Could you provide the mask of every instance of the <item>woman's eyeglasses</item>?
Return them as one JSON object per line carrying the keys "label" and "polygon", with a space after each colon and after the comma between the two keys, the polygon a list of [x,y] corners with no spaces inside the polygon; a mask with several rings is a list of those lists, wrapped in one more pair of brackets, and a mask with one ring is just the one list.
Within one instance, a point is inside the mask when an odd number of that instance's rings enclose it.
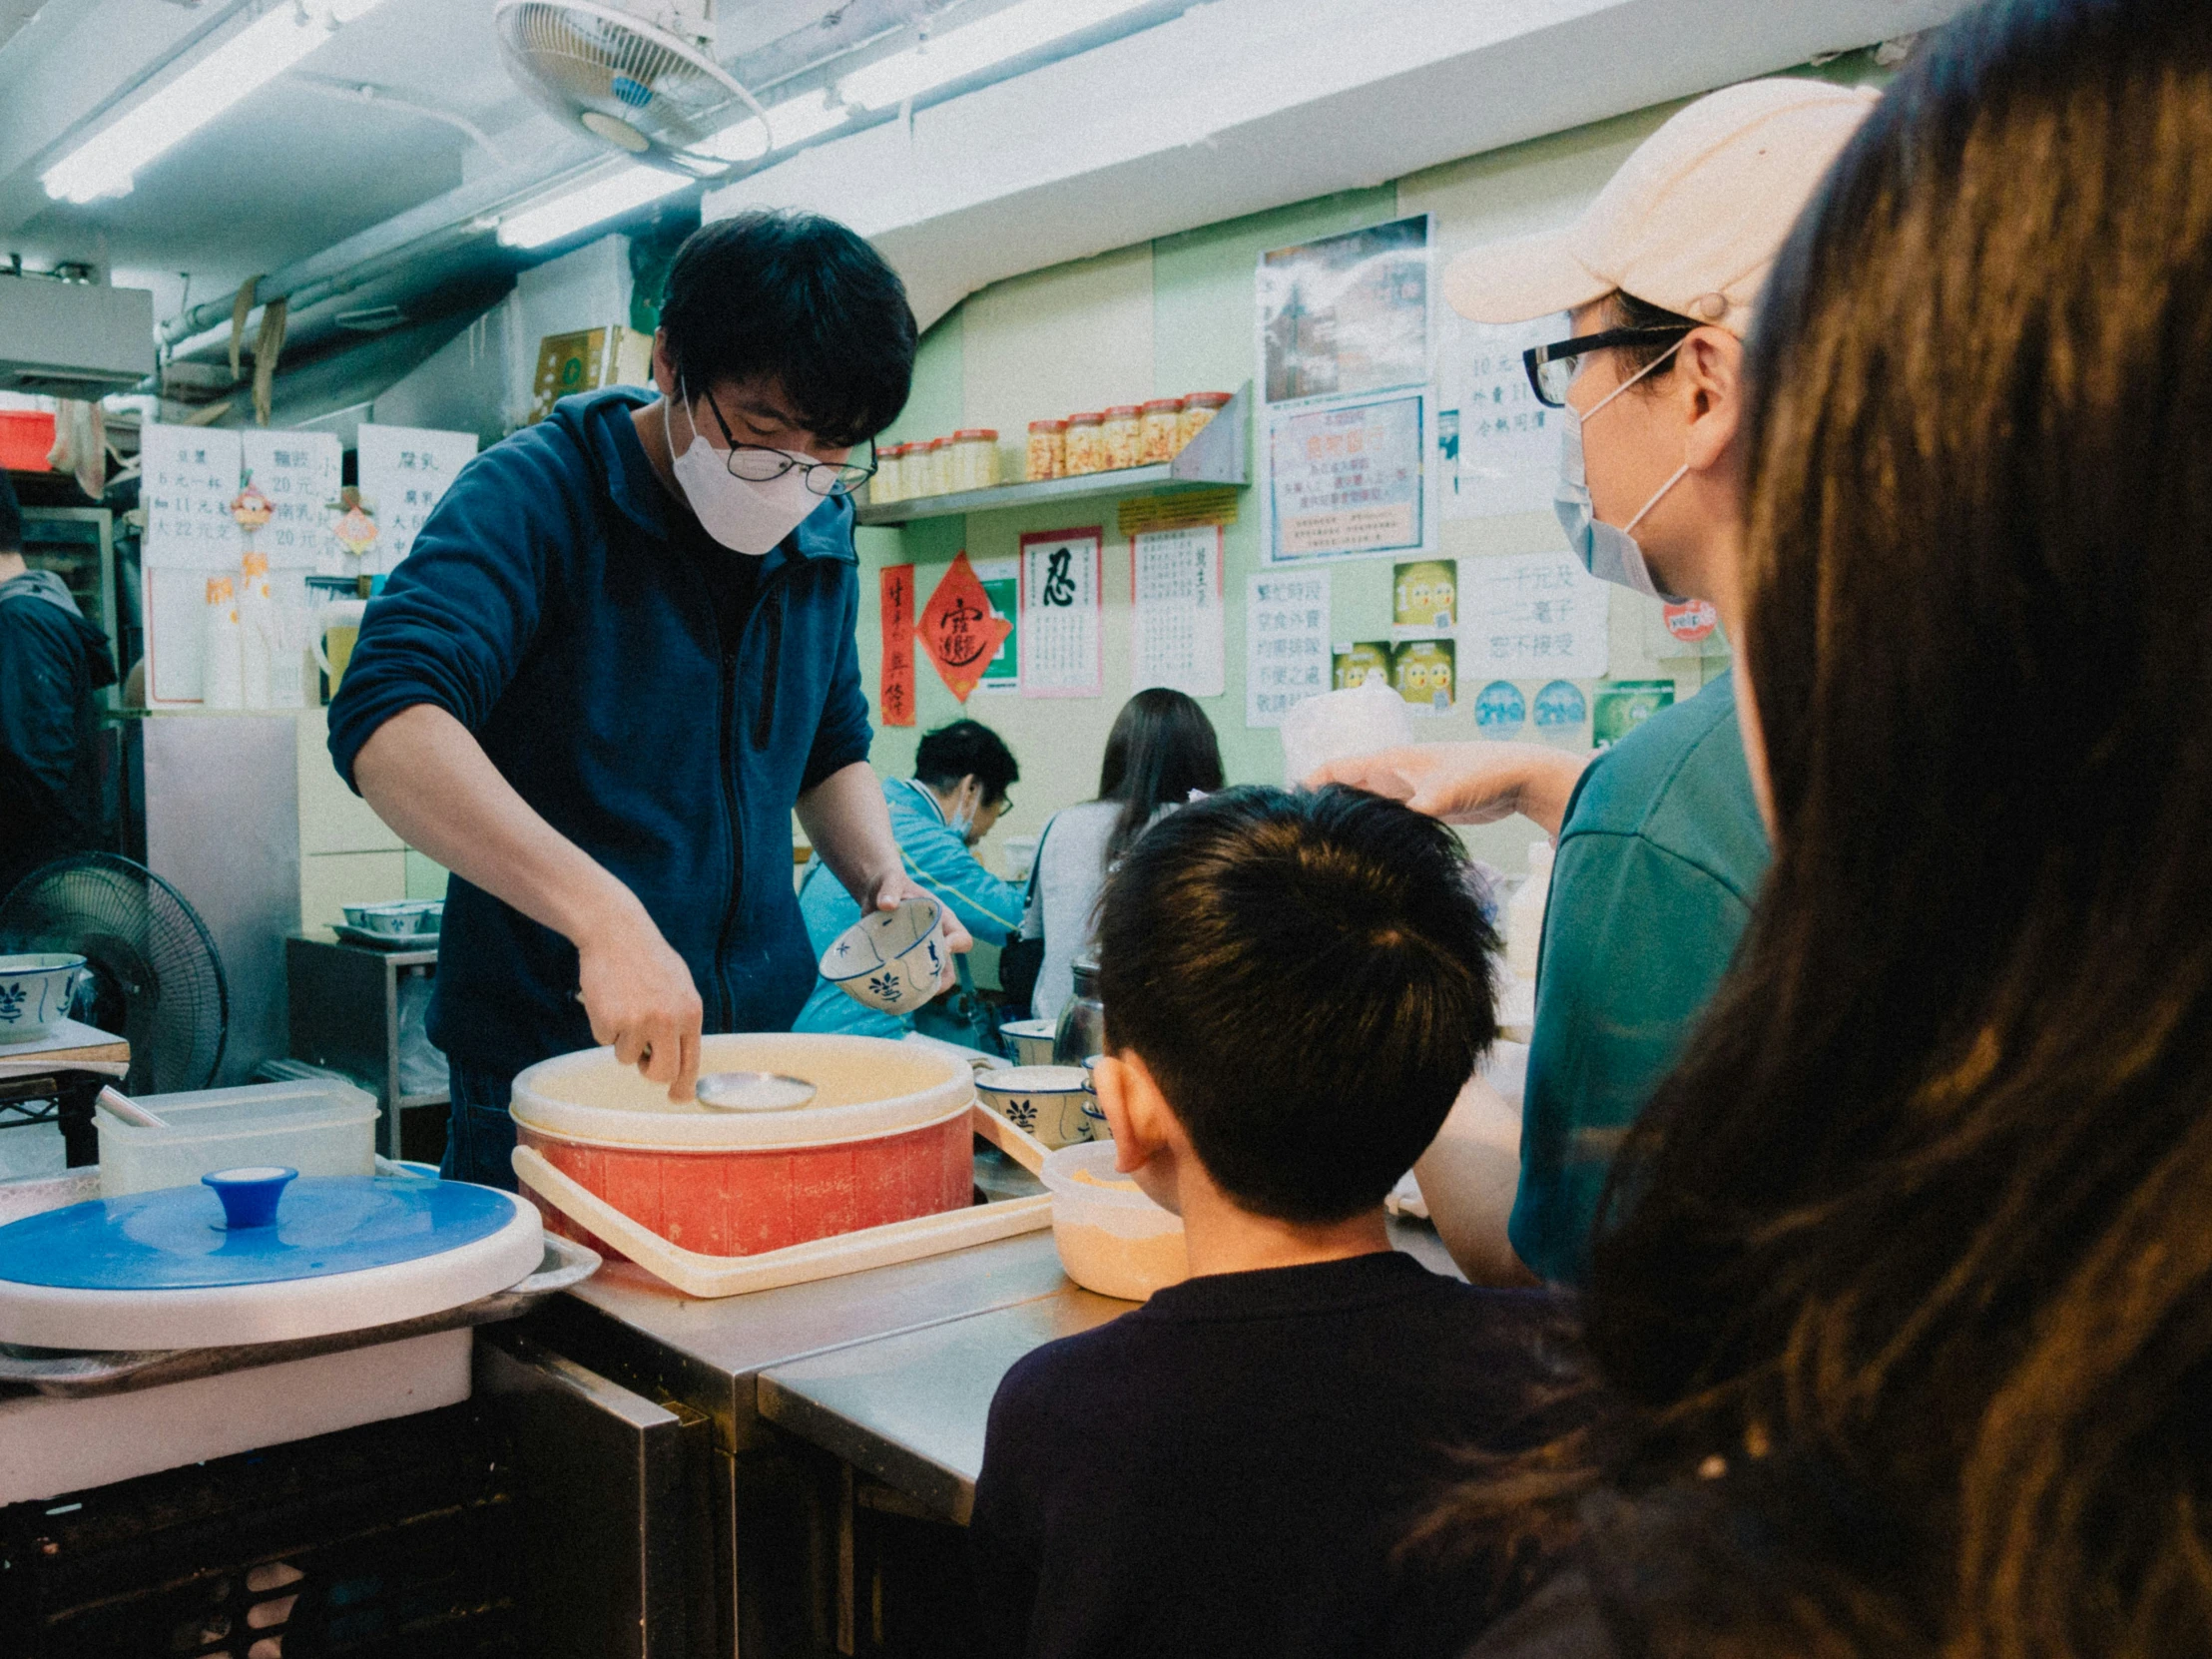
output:
{"label": "woman's eyeglasses", "polygon": [[1538,400],[1550,407],[1565,407],[1568,392],[1586,356],[1599,350],[1630,345],[1654,345],[1679,341],[1691,331],[1695,324],[1667,324],[1643,327],[1622,327],[1525,349],[1522,355],[1528,379]]}

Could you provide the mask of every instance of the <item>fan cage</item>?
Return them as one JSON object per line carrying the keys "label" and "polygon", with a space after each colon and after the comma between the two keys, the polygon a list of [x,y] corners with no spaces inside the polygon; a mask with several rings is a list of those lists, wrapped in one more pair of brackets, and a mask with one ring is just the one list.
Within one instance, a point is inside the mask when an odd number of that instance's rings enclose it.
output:
{"label": "fan cage", "polygon": [[220,1070],[228,1038],[229,990],[218,947],[201,917],[173,885],[144,866],[114,853],[75,854],[33,869],[0,902],[0,951],[66,951],[85,956],[91,973],[75,1011],[88,1022],[123,1035],[131,1047],[130,1092],[168,1093],[209,1087]]}
{"label": "fan cage", "polygon": [[721,172],[729,163],[687,154],[729,125],[733,111],[742,106],[762,115],[760,104],[702,50],[639,17],[582,0],[505,0],[496,14],[502,49],[513,75],[540,104],[565,121],[576,122],[585,112],[597,112],[627,122],[651,143],[654,152],[641,159],[689,172]]}

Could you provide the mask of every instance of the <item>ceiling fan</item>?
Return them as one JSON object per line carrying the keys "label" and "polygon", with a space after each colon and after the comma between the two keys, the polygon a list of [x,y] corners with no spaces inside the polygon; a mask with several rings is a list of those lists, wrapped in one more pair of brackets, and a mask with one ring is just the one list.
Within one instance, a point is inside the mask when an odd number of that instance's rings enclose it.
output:
{"label": "ceiling fan", "polygon": [[[650,166],[696,178],[715,178],[766,153],[770,142],[765,111],[753,94],[720,66],[713,57],[713,0],[496,0],[493,18],[506,68],[526,93],[560,120],[579,125],[605,145]],[[759,146],[751,155],[732,155],[726,138],[710,155],[701,146],[737,122],[740,105],[759,119]]]}

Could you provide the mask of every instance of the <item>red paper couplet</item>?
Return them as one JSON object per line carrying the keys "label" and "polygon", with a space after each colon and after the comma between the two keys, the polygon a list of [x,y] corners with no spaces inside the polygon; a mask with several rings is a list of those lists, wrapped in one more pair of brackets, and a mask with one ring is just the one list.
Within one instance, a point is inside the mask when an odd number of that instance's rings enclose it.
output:
{"label": "red paper couplet", "polygon": [[915,724],[916,690],[914,652],[914,566],[907,564],[882,568],[880,575],[881,664],[879,706],[884,726],[911,727]]}
{"label": "red paper couplet", "polygon": [[922,615],[919,638],[949,690],[964,703],[1012,628],[1011,621],[993,614],[987,594],[964,552],[959,553],[938,585]]}

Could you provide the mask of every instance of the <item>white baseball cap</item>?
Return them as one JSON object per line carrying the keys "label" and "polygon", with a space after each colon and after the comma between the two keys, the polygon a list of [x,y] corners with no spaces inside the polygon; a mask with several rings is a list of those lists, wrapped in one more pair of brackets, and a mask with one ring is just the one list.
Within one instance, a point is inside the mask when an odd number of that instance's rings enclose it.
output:
{"label": "white baseball cap", "polygon": [[1797,218],[1831,165],[1878,99],[1878,92],[1810,80],[1777,78],[1747,82],[1714,93],[1678,112],[1636,149],[1575,224],[1562,230],[1476,249],[1450,262],[1443,276],[1443,295],[1460,315],[1487,323],[1517,322],[1589,303],[1616,290],[1744,336],[1763,281]]}

